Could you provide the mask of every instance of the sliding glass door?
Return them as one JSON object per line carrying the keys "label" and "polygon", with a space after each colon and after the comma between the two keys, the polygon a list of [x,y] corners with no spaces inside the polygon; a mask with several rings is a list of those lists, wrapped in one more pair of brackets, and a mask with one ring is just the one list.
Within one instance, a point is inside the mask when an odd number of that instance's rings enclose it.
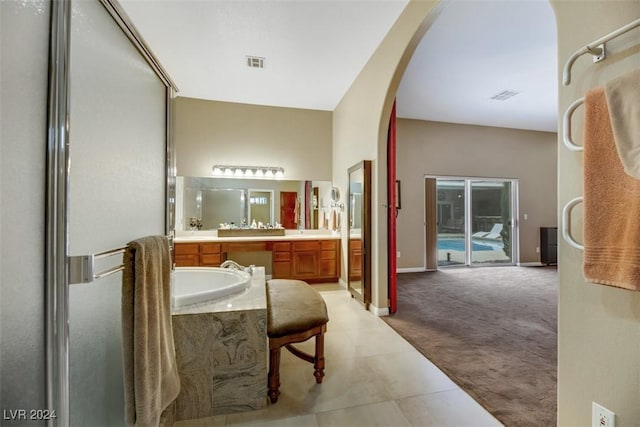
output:
{"label": "sliding glass door", "polygon": [[511,181],[474,181],[470,181],[471,191],[471,248],[470,255],[472,264],[503,263],[512,263],[513,258],[512,249],[513,207],[511,190],[512,186]]}
{"label": "sliding glass door", "polygon": [[438,266],[457,265],[462,265],[466,264],[465,236],[465,216],[466,209],[465,184],[464,180],[437,179],[437,230]]}
{"label": "sliding glass door", "polygon": [[437,234],[431,232],[431,236],[437,236],[437,242],[427,242],[427,248],[437,247],[438,266],[513,264],[516,258],[514,250],[517,246],[517,231],[515,222],[517,207],[517,180],[474,178],[451,178],[437,177],[436,182],[437,198],[436,196]]}

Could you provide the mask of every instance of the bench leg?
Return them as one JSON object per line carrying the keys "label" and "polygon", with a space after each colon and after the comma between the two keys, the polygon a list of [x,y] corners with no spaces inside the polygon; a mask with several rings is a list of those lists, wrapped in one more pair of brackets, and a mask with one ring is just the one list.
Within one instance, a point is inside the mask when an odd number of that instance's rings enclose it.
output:
{"label": "bench leg", "polygon": [[324,375],[325,362],[324,353],[324,330],[316,336],[315,347],[315,352],[314,369],[315,367],[314,375],[318,384],[322,383]]}
{"label": "bench leg", "polygon": [[269,360],[268,387],[268,395],[270,399],[271,403],[276,403],[280,394],[279,389],[280,385],[279,376],[279,370],[281,351],[281,347],[275,349],[270,349]]}

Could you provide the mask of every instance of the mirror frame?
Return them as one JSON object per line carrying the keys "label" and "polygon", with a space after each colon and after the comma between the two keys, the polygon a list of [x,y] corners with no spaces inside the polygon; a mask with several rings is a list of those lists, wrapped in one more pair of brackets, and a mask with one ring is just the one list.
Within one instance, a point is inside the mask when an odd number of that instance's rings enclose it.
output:
{"label": "mirror frame", "polygon": [[[347,226],[347,288],[353,297],[364,304],[366,310],[371,302],[371,162],[370,160],[362,160],[348,169],[348,199],[347,207],[348,211]],[[351,174],[361,169],[363,173],[362,204],[360,211],[361,211],[361,242],[359,246],[361,250],[360,256],[362,291],[361,293],[352,285],[351,274],[354,262],[351,249],[352,244],[351,231],[349,227],[352,222],[353,209],[351,205],[352,194],[351,189]]]}

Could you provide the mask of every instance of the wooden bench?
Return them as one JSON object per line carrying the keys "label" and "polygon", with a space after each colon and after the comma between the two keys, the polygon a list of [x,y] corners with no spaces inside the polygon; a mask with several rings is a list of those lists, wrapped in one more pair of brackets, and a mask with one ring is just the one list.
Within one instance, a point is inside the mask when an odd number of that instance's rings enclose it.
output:
{"label": "wooden bench", "polygon": [[[272,403],[278,402],[280,383],[279,372],[281,349],[284,345],[294,355],[314,365],[314,375],[318,384],[323,381],[325,364],[324,355],[324,335],[328,318],[325,302],[319,293],[304,281],[284,279],[274,279],[268,281],[266,285],[267,293],[267,332],[269,340],[269,356],[268,395]],[[292,344],[306,341],[315,336],[315,354],[311,355],[292,346]]]}

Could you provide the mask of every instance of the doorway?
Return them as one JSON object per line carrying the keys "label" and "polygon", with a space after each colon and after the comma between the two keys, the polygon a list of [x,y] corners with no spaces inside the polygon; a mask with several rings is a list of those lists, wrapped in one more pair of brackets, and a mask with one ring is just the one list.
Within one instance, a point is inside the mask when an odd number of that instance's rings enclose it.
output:
{"label": "doorway", "polygon": [[454,177],[425,177],[426,222],[426,239],[427,267],[431,269],[452,266],[514,265],[517,261],[517,238],[518,234],[517,213],[517,179]]}

